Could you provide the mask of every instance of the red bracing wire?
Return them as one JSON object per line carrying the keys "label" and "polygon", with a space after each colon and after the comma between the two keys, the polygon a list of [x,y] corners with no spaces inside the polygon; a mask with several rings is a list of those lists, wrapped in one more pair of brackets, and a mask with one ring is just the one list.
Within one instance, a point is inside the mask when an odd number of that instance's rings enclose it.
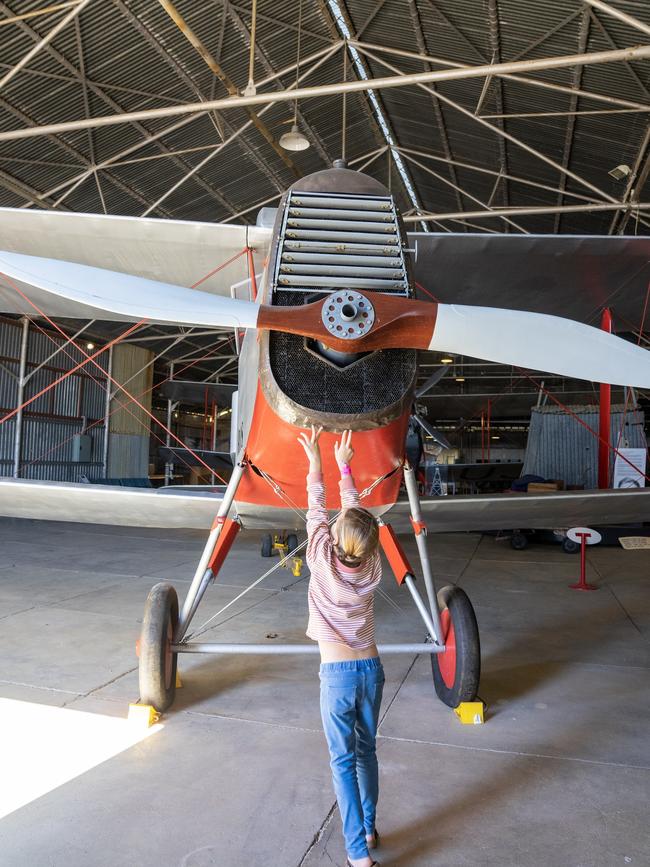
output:
{"label": "red bracing wire", "polygon": [[[556,403],[557,405],[571,416],[594,436],[599,442],[606,443],[607,441],[601,436],[574,412],[540,384],[539,384],[530,376],[524,371],[520,369],[522,374],[526,377]],[[609,443],[607,443],[609,449],[612,451],[637,472],[644,476],[644,478],[650,483],[650,476],[647,476],[640,468],[636,466],[621,453],[618,448]]]}
{"label": "red bracing wire", "polygon": [[[45,457],[55,451],[74,438],[77,434],[73,434],[24,465],[21,461],[21,466],[31,466],[40,461]],[[145,423],[130,409],[127,402],[121,403],[115,398],[117,405],[115,409],[109,414],[111,415],[120,409],[124,409],[140,424],[144,427],[146,427]],[[52,342],[56,344],[55,338],[39,325],[28,317],[27,317],[32,325],[42,333]],[[108,380],[105,387],[92,374],[87,373],[88,377],[97,385],[101,388],[108,387]],[[152,430],[149,430],[150,435],[160,443],[165,446],[165,441]],[[64,348],[68,341],[59,349],[72,360],[75,358]],[[86,427],[86,432],[104,420],[104,419],[99,419]],[[179,454],[178,457],[186,466],[188,469],[192,466]]]}
{"label": "red bracing wire", "polygon": [[[60,448],[75,437],[77,434],[72,434],[35,459],[24,465],[30,466]],[[142,398],[147,394],[160,387],[161,385],[170,380],[169,376],[155,385],[148,388],[138,395],[138,398]],[[129,411],[127,402],[121,403],[117,397],[114,399],[117,405],[109,414],[109,419],[116,412],[122,409]],[[189,363],[179,370],[177,374],[182,373],[194,365],[211,357],[212,356],[202,356]],[[98,425],[104,424],[104,418],[100,418],[95,421],[86,428],[87,431]],[[229,342],[230,336],[216,345],[211,351],[213,352],[225,343]],[[36,323],[32,323],[51,340],[54,341],[52,337]],[[145,423],[133,413],[130,414],[145,428]],[[188,468],[191,466],[181,455],[177,455],[180,459]],[[88,374],[102,389],[104,386],[90,374]],[[160,442],[164,444],[166,443],[151,431],[149,432]]]}
{"label": "red bracing wire", "polygon": [[88,363],[88,361],[93,361],[102,371],[102,368],[94,361],[95,357],[101,354],[111,346],[123,339],[142,325],[147,320],[143,320],[133,325],[122,334],[108,343],[102,348],[98,350],[91,356],[84,352],[86,356],[86,360],[78,363],[73,368],[66,372],[47,386],[40,390],[37,394],[26,400],[19,406],[5,415],[0,420],[0,424],[4,423],[40,397],[59,384],[69,376],[73,374]]}
{"label": "red bracing wire", "polygon": [[257,297],[257,287],[255,271],[255,267],[252,248],[248,247],[247,246],[246,250],[248,258],[248,264],[249,276],[251,283],[251,287],[252,291],[253,301],[256,301]]}
{"label": "red bracing wire", "polygon": [[428,295],[431,299],[437,303],[440,303],[438,298],[421,284],[419,282],[415,281],[416,288],[422,291]]}
{"label": "red bracing wire", "polygon": [[193,284],[190,288],[194,289],[196,288],[212,276],[217,273],[247,252],[249,248],[245,248],[238,253],[234,255],[228,260],[209,272],[197,282]]}
{"label": "red bracing wire", "polygon": [[[61,379],[65,378],[90,361],[120,390],[140,408],[173,439],[193,456],[196,461],[202,465],[212,474],[216,475],[222,483],[226,484],[225,480],[159,420],[124,387],[111,376],[94,360],[94,356],[99,354],[111,345],[119,341],[146,321],[142,320],[136,326],[132,326],[124,335],[112,341],[103,348],[91,356],[80,346],[70,339],[70,343],[87,359],[76,367],[66,373]],[[28,303],[57,331],[68,341],[68,335],[52,320],[30,299],[22,292],[12,279],[0,271],[0,274],[17,293]],[[19,411],[20,407],[0,421],[4,420]],[[54,386],[56,382],[48,386],[46,390]],[[37,398],[32,398],[28,403]]]}

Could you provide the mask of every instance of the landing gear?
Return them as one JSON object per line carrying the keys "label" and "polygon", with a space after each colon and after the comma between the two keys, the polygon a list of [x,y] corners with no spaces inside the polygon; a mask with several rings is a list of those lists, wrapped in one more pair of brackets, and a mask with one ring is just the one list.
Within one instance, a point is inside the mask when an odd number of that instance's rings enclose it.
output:
{"label": "landing gear", "polygon": [[152,705],[158,712],[164,712],[174,701],[176,685],[177,655],[171,649],[174,632],[177,626],[179,613],[178,598],[173,586],[165,582],[160,582],[153,587],[149,594],[146,602],[139,648],[139,680],[140,700],[142,704]]}
{"label": "landing gear", "polygon": [[580,544],[566,536],[562,542],[562,549],[565,553],[570,554],[574,554],[580,552]]}
{"label": "landing gear", "polygon": [[380,542],[399,584],[406,584],[420,613],[435,649],[430,655],[435,693],[448,706],[454,708],[477,699],[480,677],[480,642],[476,617],[468,596],[460,587],[453,585],[445,586],[436,594],[426,543],[427,531],[423,522],[415,477],[412,469],[406,466],[404,473],[411,511],[411,521],[420,558],[428,605],[415,587],[415,577],[407,558],[390,527],[380,522]]}
{"label": "landing gear", "polygon": [[298,546],[298,538],[295,533],[283,534],[273,534],[267,533],[262,535],[261,540],[261,556],[267,558],[271,557],[278,553],[282,556],[289,554],[295,550]]}
{"label": "landing gear", "polygon": [[261,542],[261,557],[268,558],[272,556],[274,552],[273,536],[267,533],[262,535]]}
{"label": "landing gear", "polygon": [[529,543],[528,537],[520,531],[514,531],[510,539],[511,547],[515,550],[523,550],[527,548]]}
{"label": "landing gear", "polygon": [[463,702],[473,701],[477,695],[480,677],[480,642],[477,622],[473,608],[467,595],[460,587],[451,585],[443,588],[438,592],[437,597],[441,612],[442,638],[445,645],[444,652],[430,655],[435,692],[442,702],[453,709]]}

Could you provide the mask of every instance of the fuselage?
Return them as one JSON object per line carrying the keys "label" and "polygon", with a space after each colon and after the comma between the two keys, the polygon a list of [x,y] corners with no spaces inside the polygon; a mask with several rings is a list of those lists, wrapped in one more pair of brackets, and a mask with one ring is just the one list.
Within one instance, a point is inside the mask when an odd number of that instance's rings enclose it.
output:
{"label": "fuselage", "polygon": [[[337,509],[339,475],[332,449],[342,430],[352,429],[355,454],[353,470],[359,492],[372,488],[363,498],[363,504],[379,514],[390,508],[397,500],[416,373],[416,351],[409,349],[389,349],[355,355],[337,352],[299,336],[275,331],[247,332],[240,353],[238,401],[233,417],[237,449],[244,449],[248,464],[235,499],[239,512],[286,509],[286,520],[276,526],[289,527],[300,525],[298,510],[306,509],[305,476],[308,464],[296,436],[311,425],[322,426],[321,447],[328,508]],[[376,291],[413,297],[411,269],[406,249],[406,233],[390,193],[377,180],[346,169],[329,169],[299,180],[285,195],[278,210],[269,255],[257,300],[276,306],[303,304],[335,292],[338,297],[351,289],[371,298]]]}

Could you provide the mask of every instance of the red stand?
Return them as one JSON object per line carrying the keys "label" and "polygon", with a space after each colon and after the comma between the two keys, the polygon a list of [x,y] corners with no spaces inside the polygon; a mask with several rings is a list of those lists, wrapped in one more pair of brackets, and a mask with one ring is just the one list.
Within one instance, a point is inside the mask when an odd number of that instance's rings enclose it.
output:
{"label": "red stand", "polygon": [[[611,425],[611,386],[607,384],[600,384],[599,423],[598,466],[598,489],[607,489],[609,485],[610,453]],[[602,311],[601,329],[609,333],[612,333],[612,318],[610,310],[607,308]]]}
{"label": "red stand", "polygon": [[579,582],[575,584],[569,585],[570,589],[589,591],[597,590],[597,587],[586,582],[586,551],[587,539],[591,537],[592,533],[576,533],[576,535],[580,540],[581,545],[580,554],[581,561],[580,562],[581,573]]}

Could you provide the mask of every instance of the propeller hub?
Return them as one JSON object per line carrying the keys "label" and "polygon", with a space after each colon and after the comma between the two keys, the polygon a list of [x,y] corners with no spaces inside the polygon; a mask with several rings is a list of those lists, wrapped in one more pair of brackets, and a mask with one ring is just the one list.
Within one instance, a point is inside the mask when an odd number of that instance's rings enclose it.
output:
{"label": "propeller hub", "polygon": [[361,338],[371,330],[375,320],[375,314],[373,306],[366,296],[352,290],[343,290],[331,294],[322,307],[322,320],[329,333],[341,339],[348,340],[356,340]]}

